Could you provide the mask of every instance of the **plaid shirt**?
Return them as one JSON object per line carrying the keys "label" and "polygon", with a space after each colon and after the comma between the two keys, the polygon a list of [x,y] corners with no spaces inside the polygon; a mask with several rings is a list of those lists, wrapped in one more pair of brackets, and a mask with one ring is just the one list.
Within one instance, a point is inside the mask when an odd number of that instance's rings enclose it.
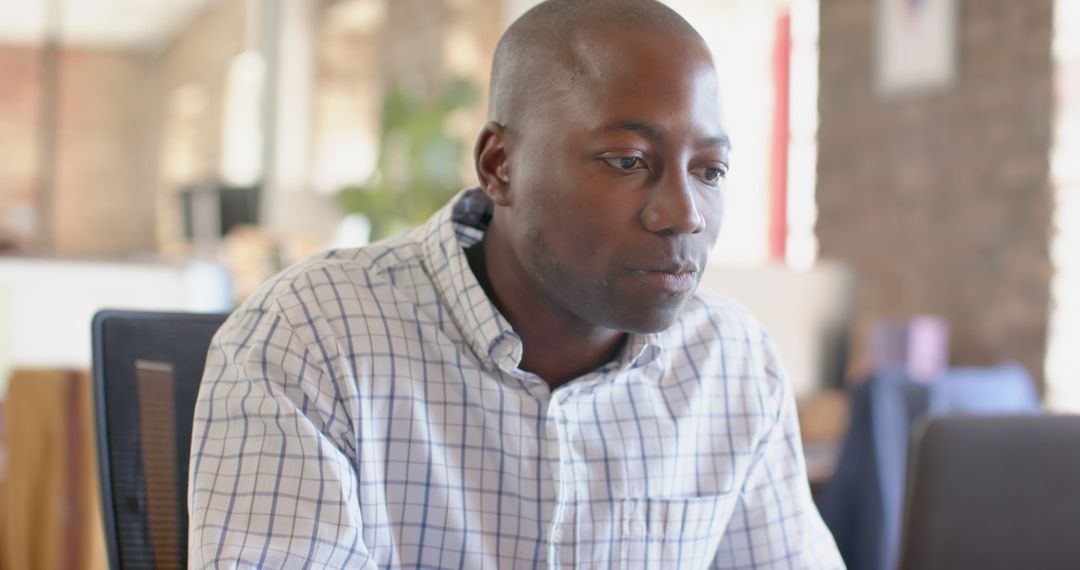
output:
{"label": "plaid shirt", "polygon": [[191,567],[462,568],[838,568],[844,565],[810,498],[792,393],[767,335],[742,308],[717,295],[699,291],[674,325],[662,333],[631,336],[619,358],[552,391],[544,380],[519,368],[523,343],[485,295],[468,266],[463,249],[481,239],[491,205],[480,193],[464,192],[423,226],[401,237],[360,249],[333,251],[290,268],[265,285],[233,314],[212,342],[195,416],[189,496]]}

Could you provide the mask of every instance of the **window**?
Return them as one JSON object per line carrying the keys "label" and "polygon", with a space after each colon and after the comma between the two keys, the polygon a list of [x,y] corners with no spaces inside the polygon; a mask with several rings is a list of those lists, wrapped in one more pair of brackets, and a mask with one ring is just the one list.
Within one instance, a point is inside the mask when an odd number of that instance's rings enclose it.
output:
{"label": "window", "polygon": [[1051,153],[1051,180],[1055,190],[1054,231],[1051,244],[1051,256],[1055,271],[1051,289],[1053,302],[1048,333],[1048,348],[1046,362],[1046,397],[1048,406],[1060,411],[1080,412],[1080,314],[1080,0],[1056,0],[1054,50],[1056,61],[1056,90],[1057,100],[1055,138]]}

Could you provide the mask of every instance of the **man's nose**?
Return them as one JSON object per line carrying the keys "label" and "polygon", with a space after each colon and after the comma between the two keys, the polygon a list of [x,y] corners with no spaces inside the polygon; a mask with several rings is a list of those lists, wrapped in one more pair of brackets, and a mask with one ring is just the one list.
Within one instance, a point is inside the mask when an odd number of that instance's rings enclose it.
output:
{"label": "man's nose", "polygon": [[700,210],[687,173],[670,172],[653,188],[646,205],[642,212],[642,221],[645,228],[652,233],[671,233],[677,235],[701,233],[705,228],[705,220]]}

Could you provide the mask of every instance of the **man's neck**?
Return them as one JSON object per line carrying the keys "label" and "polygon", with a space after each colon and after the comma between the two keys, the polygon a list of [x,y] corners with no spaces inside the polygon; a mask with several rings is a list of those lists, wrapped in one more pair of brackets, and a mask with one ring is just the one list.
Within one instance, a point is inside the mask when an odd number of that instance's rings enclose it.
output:
{"label": "man's neck", "polygon": [[[519,368],[543,378],[553,390],[571,380],[596,369],[615,358],[626,342],[627,333],[585,323],[553,307],[536,293],[535,287],[516,266],[516,262],[507,256],[508,252],[502,252],[489,248],[486,244],[500,242],[486,239],[465,251],[470,267],[486,294],[523,340],[523,356]],[[498,271],[490,271],[489,267],[503,267]],[[497,231],[493,226],[489,231]]]}

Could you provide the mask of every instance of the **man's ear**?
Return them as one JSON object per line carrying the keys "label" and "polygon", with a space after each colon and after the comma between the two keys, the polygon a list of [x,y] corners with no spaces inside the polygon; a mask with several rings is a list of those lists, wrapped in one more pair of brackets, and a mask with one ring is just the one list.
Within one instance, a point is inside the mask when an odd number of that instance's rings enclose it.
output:
{"label": "man's ear", "polygon": [[474,151],[475,165],[479,182],[483,191],[488,195],[495,205],[506,206],[510,204],[509,188],[510,184],[506,129],[500,124],[494,121],[489,121],[482,130],[477,140]]}

